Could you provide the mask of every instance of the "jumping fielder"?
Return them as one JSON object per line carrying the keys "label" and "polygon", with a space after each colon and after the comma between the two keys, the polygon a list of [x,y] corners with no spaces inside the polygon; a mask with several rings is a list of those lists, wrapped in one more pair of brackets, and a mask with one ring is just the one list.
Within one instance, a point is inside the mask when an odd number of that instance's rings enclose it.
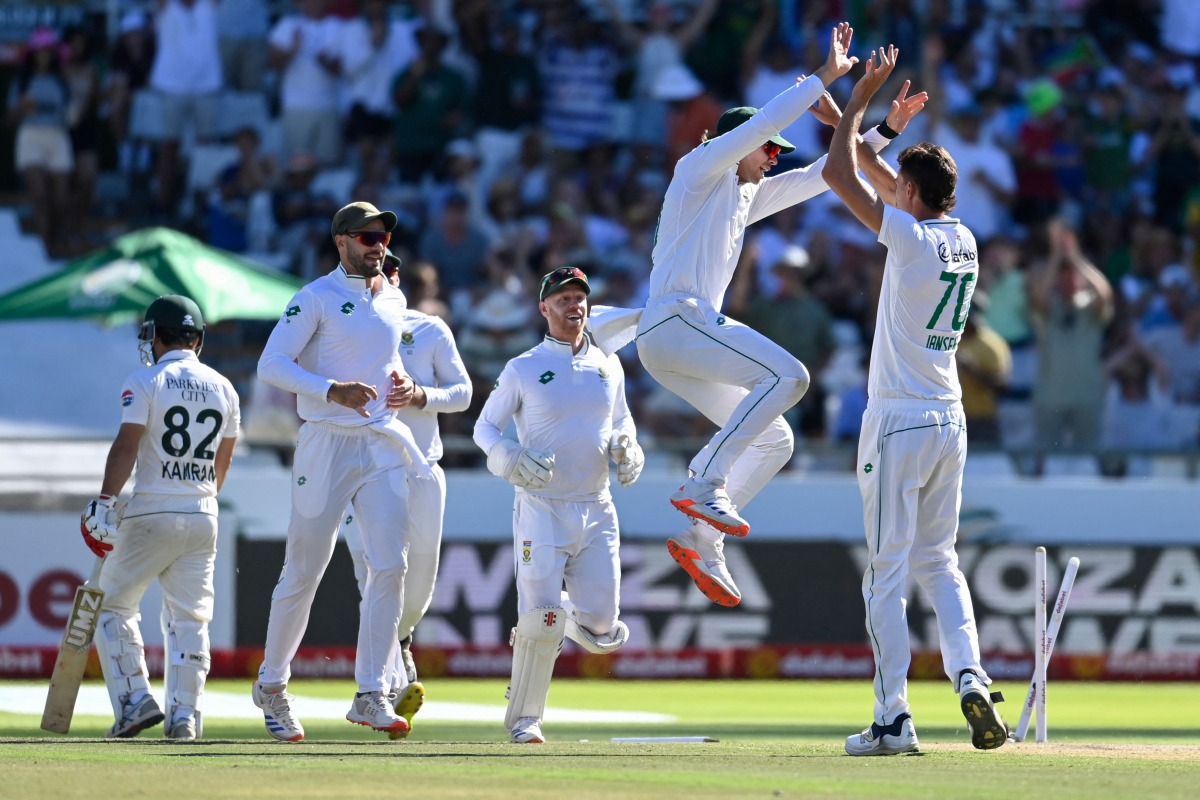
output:
{"label": "jumping fielder", "polygon": [[[162,625],[165,646],[166,738],[191,741],[203,735],[202,700],[210,663],[209,626],[213,613],[213,579],[218,527],[217,497],[230,465],[240,425],[239,399],[229,380],[199,361],[205,323],[197,305],[188,297],[166,294],[150,304],[139,332],[139,352],[146,369],[135,370],[126,380],[121,393],[122,423],[107,457],[100,495],[88,504],[81,521],[82,538],[97,556],[106,557],[99,584],[104,593],[95,639],[116,720],[105,736],[126,739],[164,720],[164,714],[150,693],[138,608],[148,584],[157,578],[163,592]],[[122,510],[117,508],[116,497],[133,473],[134,492]]]}
{"label": "jumping fielder", "polygon": [[[644,459],[625,397],[623,369],[616,355],[605,355],[585,331],[590,288],[585,274],[575,267],[562,267],[543,277],[539,289],[539,308],[550,330],[542,343],[507,363],[474,428],[474,440],[487,454],[488,470],[517,487],[513,523],[519,621],[512,632],[513,662],[505,724],[513,743],[543,743],[541,725],[554,664],[565,635],[593,654],[611,653],[627,642],[628,628],[618,619],[620,569],[618,520],[609,489],[608,458],[616,462],[621,486],[630,486],[641,473]],[[503,437],[503,431],[515,417],[518,442]]]}
{"label": "jumping fielder", "polygon": [[[431,605],[439,560],[445,502],[445,476],[438,463],[443,451],[438,425],[438,414],[465,411],[471,402],[472,385],[448,326],[440,319],[409,308],[401,317],[400,352],[409,379],[392,389],[387,406],[396,410],[396,417],[407,425],[432,468],[430,480],[409,480],[409,565],[405,580],[398,633],[400,641],[388,673],[389,697],[397,714],[409,722],[424,703],[426,689],[418,679],[416,665],[410,651],[414,629]],[[364,592],[367,570],[361,535],[351,514],[342,527],[352,559],[360,593]],[[386,251],[384,273],[393,286],[398,286],[399,257]],[[408,735],[407,731],[388,734],[397,739]]]}
{"label": "jumping fielder", "polygon": [[[918,752],[919,745],[908,704],[906,679],[910,658],[905,586],[910,569],[929,598],[938,621],[944,669],[954,684],[976,748],[995,749],[1006,743],[1007,727],[994,708],[989,678],[982,668],[970,594],[955,551],[967,439],[954,353],[963,330],[978,273],[977,248],[972,232],[948,213],[954,208],[957,168],[949,153],[937,145],[922,142],[900,152],[898,176],[880,160],[860,165],[853,137],[867,104],[894,68],[897,52],[891,45],[869,59],[835,133],[823,174],[831,188],[888,249],[869,371],[868,400],[860,437],[858,481],[863,500],[869,560],[863,583],[867,627],[876,662],[874,720],[869,728],[846,739],[846,753],[858,756]],[[876,190],[857,175],[861,165]]]}
{"label": "jumping fielder", "polygon": [[391,733],[404,733],[409,726],[388,701],[388,671],[394,659],[408,557],[410,481],[428,479],[429,469],[409,430],[389,409],[386,397],[406,373],[400,356],[406,301],[403,293],[382,278],[381,270],[396,215],[359,201],[341,208],[333,217],[332,232],[341,262],[334,271],[306,285],[294,297],[268,339],[257,370],[261,380],[297,394],[297,410],[303,419],[292,469],[292,506],[284,568],[273,594],[262,667],[252,692],[254,703],[263,710],[267,731],[278,740],[299,741],[304,730],[292,711],[292,697],[285,691],[291,663],[307,627],[314,593],[332,554],[344,510],[350,503],[361,526],[367,571],[361,604],[355,673],[359,687],[346,720]]}
{"label": "jumping fielder", "polygon": [[[841,22],[832,32],[827,62],[812,76],[784,91],[761,109],[731,108],[719,119],[717,134],[679,160],[664,199],[654,246],[649,298],[637,329],[638,355],[652,377],[722,427],[688,465],[690,476],[670,499],[675,507],[693,519],[687,530],[667,541],[670,554],[711,601],[731,607],[742,597],[727,569],[723,552],[723,535],[745,536],[751,527],[738,513],[792,457],[793,435],[782,414],[802,397],[810,383],[807,368],[769,338],[719,312],[739,258],[747,225],[827,190],[818,162],[806,168],[766,177],[779,155],[795,149],[778,134],[809,108],[825,123],[834,125],[841,114],[824,88],[858,62],[848,55],[853,29]],[[906,126],[920,106],[901,96],[881,125],[865,134],[864,143],[877,150]]]}

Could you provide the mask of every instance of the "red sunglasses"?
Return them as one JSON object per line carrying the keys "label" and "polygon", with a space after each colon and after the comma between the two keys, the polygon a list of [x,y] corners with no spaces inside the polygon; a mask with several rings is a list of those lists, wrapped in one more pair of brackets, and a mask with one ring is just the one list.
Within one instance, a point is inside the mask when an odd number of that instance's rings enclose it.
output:
{"label": "red sunglasses", "polygon": [[770,159],[775,159],[782,153],[782,146],[769,142],[768,142],[763,145],[763,149]]}
{"label": "red sunglasses", "polygon": [[369,247],[374,247],[381,244],[386,247],[390,242],[391,236],[391,232],[379,231],[362,231],[358,232],[347,232],[343,235],[357,239],[362,245]]}

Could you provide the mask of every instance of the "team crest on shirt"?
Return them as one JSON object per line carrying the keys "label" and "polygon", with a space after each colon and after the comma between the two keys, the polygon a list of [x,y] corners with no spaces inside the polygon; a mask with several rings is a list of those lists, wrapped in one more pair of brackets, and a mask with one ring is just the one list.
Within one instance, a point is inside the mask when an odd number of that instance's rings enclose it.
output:
{"label": "team crest on shirt", "polygon": [[610,376],[608,371],[602,366],[598,368],[598,372],[599,376],[603,381],[607,381]]}
{"label": "team crest on shirt", "polygon": [[342,305],[340,309],[343,314],[348,315],[352,314],[356,309],[355,305],[348,301]]}
{"label": "team crest on shirt", "polygon": [[528,564],[531,562],[531,554],[532,540],[524,540],[522,546],[522,559],[523,563]]}
{"label": "team crest on shirt", "polygon": [[402,345],[411,347],[414,343],[414,337],[412,333],[407,331],[401,333],[401,343]]}
{"label": "team crest on shirt", "polygon": [[134,393],[130,390],[125,390],[121,395],[121,405],[124,407],[128,407],[132,404],[134,397]]}

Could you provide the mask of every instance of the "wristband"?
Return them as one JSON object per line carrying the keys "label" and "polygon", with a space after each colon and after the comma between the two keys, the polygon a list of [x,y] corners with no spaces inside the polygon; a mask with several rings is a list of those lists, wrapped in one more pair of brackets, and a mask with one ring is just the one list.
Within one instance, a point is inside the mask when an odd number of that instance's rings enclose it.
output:
{"label": "wristband", "polygon": [[892,129],[887,123],[886,118],[875,128],[885,139],[892,140],[899,136],[899,132]]}

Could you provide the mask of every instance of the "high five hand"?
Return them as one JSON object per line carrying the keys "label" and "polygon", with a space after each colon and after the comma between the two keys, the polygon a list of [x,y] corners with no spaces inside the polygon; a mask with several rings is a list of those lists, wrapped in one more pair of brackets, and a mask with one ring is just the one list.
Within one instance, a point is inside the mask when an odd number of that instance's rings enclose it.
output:
{"label": "high five hand", "polygon": [[903,132],[908,123],[923,109],[928,99],[928,94],[923,91],[910,96],[906,95],[911,85],[911,81],[906,80],[896,98],[892,101],[890,109],[886,116],[886,122],[889,128],[899,133]]}
{"label": "high five hand", "polygon": [[832,31],[829,51],[826,62],[816,73],[821,78],[823,83],[827,86],[834,80],[850,71],[853,66],[858,63],[858,58],[848,54],[853,34],[853,30],[847,22],[841,22]]}
{"label": "high five hand", "polygon": [[898,50],[894,45],[888,45],[886,49],[881,47],[878,51],[873,51],[865,64],[865,73],[854,86],[852,96],[859,98],[864,103],[872,97],[889,77],[895,66]]}

